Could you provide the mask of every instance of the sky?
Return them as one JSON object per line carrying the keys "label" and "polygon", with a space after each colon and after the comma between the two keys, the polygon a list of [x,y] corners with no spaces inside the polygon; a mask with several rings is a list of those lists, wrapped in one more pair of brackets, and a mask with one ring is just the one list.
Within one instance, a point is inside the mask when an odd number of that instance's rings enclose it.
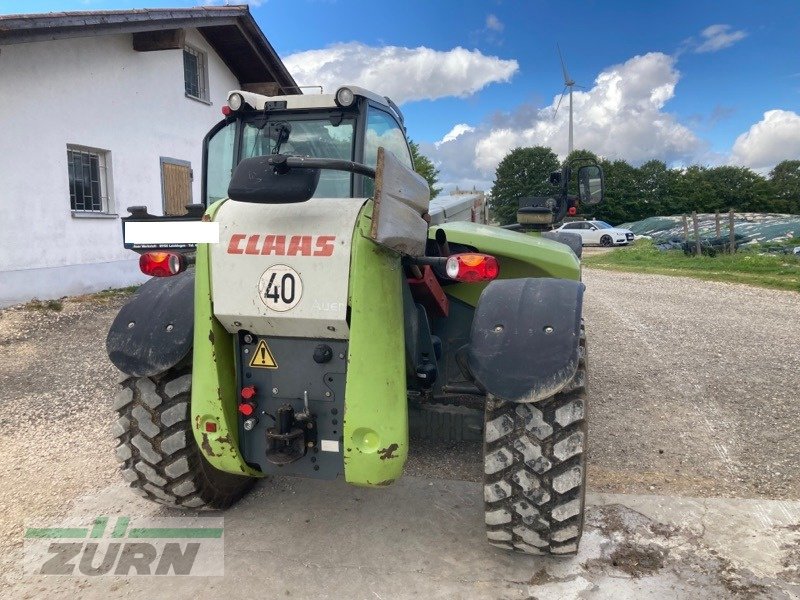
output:
{"label": "sky", "polygon": [[[300,85],[322,85],[327,93],[348,82],[392,97],[402,108],[409,134],[440,169],[440,183],[447,191],[454,187],[490,189],[497,164],[513,147],[548,145],[562,157],[567,153],[568,98],[555,110],[565,84],[556,45],[561,49],[570,76],[584,88],[576,88],[573,99],[575,148],[585,148],[610,159],[623,159],[637,165],[654,158],[676,167],[692,164],[746,166],[764,173],[783,159],[800,159],[800,0],[739,1],[565,0],[489,0],[485,1],[425,0],[354,2],[342,0],[252,0],[251,12]],[[223,2],[96,0],[0,0],[0,13],[188,6]]]}

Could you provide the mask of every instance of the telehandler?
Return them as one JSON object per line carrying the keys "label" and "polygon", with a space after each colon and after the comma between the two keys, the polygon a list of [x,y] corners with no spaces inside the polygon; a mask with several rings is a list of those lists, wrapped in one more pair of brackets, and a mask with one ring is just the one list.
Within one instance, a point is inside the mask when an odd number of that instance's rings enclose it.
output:
{"label": "telehandler", "polygon": [[[567,245],[542,237],[466,221],[428,225],[429,186],[414,170],[401,112],[390,99],[351,85],[330,94],[269,97],[243,91],[229,93],[223,119],[206,136],[203,147],[203,202],[179,217],[155,216],[136,206],[123,221],[125,246],[140,253],[141,270],[152,276],[118,313],[107,337],[108,357],[125,375],[112,407],[119,415],[113,428],[123,477],[139,495],[174,508],[223,509],[234,503],[262,476],[277,475],[344,479],[355,486],[389,486],[401,476],[409,447],[408,403],[480,406],[483,411],[485,523],[488,540],[493,546],[533,554],[574,554],[584,526],[587,352],[582,316],[583,290],[579,258]],[[591,204],[603,198],[602,170],[586,164],[576,170],[580,201]],[[558,221],[577,199],[566,194],[572,171],[569,165],[552,179],[560,187],[544,220]]]}

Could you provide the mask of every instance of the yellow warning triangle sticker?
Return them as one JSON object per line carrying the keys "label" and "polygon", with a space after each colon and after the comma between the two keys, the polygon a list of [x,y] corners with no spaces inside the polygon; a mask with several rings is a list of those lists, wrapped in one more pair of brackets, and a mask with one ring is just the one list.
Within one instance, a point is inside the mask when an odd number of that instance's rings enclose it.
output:
{"label": "yellow warning triangle sticker", "polygon": [[255,368],[277,369],[278,366],[264,339],[260,340],[250,361],[249,366]]}

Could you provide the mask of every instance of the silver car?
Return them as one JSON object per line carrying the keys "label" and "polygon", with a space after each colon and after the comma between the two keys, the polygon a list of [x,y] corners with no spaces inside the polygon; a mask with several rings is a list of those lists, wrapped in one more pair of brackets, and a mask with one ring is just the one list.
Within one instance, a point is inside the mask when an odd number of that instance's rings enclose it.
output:
{"label": "silver car", "polygon": [[635,237],[631,230],[614,227],[604,221],[592,220],[590,221],[574,221],[566,223],[555,229],[563,232],[575,233],[581,236],[584,246],[589,245],[612,246],[621,245],[625,245],[633,242]]}

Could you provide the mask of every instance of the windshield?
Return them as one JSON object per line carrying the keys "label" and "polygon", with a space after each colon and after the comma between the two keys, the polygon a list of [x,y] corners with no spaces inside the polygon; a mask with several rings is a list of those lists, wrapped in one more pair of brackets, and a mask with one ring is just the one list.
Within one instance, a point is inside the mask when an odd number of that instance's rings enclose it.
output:
{"label": "windshield", "polygon": [[[335,115],[313,116],[305,115],[298,119],[296,115],[277,114],[267,115],[262,114],[245,121],[235,121],[220,129],[208,142],[206,194],[208,203],[227,197],[227,189],[233,169],[237,161],[235,149],[237,138],[240,146],[238,160],[269,154],[353,160],[355,119]],[[314,197],[345,198],[351,195],[351,173],[323,169]],[[240,136],[236,136],[236,127],[241,127]]]}

